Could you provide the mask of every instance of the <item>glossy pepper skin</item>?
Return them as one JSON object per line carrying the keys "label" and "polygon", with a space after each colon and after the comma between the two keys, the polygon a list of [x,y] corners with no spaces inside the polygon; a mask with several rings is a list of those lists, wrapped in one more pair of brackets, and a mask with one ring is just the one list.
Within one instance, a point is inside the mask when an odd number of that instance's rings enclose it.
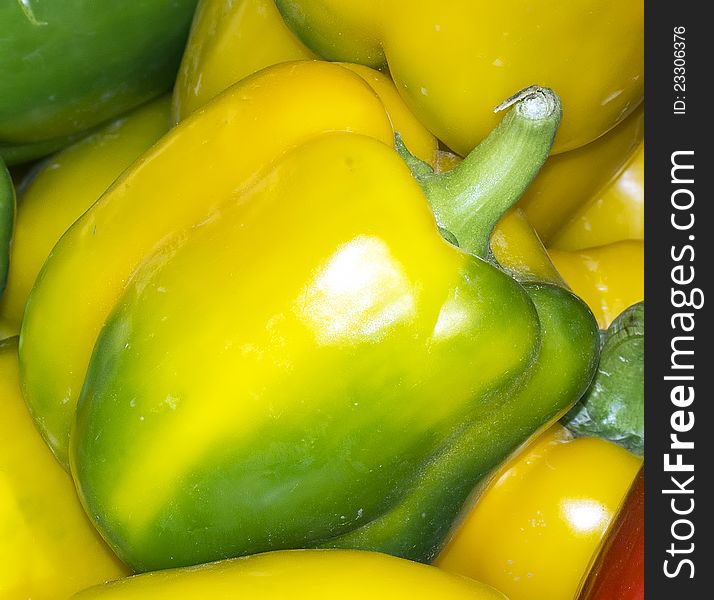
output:
{"label": "glossy pepper skin", "polygon": [[21,396],[18,376],[17,337],[0,341],[0,438],[2,445],[0,458],[0,599],[28,598],[46,600],[64,598],[86,587],[128,575],[129,571],[108,548],[85,515],[71,479],[56,462],[37,432]]}
{"label": "glossy pepper skin", "polygon": [[114,121],[44,161],[28,173],[19,185],[18,207],[6,291],[0,302],[0,325],[13,336],[18,334],[27,298],[42,265],[57,241],[70,225],[88,209],[123,171],[169,129],[170,117],[170,98],[165,96],[136,109]]}
{"label": "glossy pepper skin", "polygon": [[[435,181],[420,173],[419,183],[392,148],[394,132],[382,102],[365,81],[340,65],[306,61],[275,66],[241,82],[183,121],[133,167],[59,240],[31,295],[21,331],[24,387],[38,423],[63,403],[68,368],[83,372],[82,356],[95,349],[84,382],[71,441],[71,466],[86,508],[117,553],[136,570],[147,570],[281,548],[331,546],[374,549],[421,560],[432,559],[471,489],[531,433],[557,417],[579,397],[594,372],[598,336],[592,315],[575,296],[548,281],[518,282],[493,265],[447,243],[440,236],[420,182],[446,225],[449,215]],[[469,183],[488,196],[513,204],[523,186],[500,184],[513,163],[495,159],[505,142],[519,160],[533,161],[521,184],[525,185],[546,157],[559,115],[552,95],[539,90],[509,111],[493,140],[463,164],[492,175]],[[485,205],[486,223],[473,247],[484,251],[496,215]],[[464,170],[454,170],[446,184],[468,201]],[[462,245],[469,243],[474,219],[466,214],[455,234]],[[70,272],[78,282],[74,304],[63,284]],[[121,244],[127,223],[132,223],[132,244]],[[197,171],[208,175],[197,180],[175,175]],[[68,331],[80,343],[67,353]],[[59,325],[47,339],[47,318]],[[59,361],[52,350],[58,342],[65,352]],[[92,275],[105,272],[110,259],[113,278]],[[533,388],[545,392],[534,402]]]}
{"label": "glossy pepper skin", "polygon": [[645,583],[644,578],[644,536],[645,532],[644,517],[644,471],[641,469],[620,511],[608,534],[607,540],[600,551],[577,600],[644,600]]}
{"label": "glossy pepper skin", "polygon": [[337,598],[348,600],[430,600],[437,598],[444,600],[507,600],[503,594],[486,585],[454,576],[432,567],[377,553],[343,550],[295,550],[269,553],[204,565],[188,569],[175,569],[150,573],[92,588],[74,596],[72,600],[186,600],[207,597],[217,600],[273,600],[277,598],[290,598],[296,600],[330,600]]}
{"label": "glossy pepper skin", "polygon": [[13,231],[16,207],[14,186],[10,174],[1,158],[0,161],[0,298],[1,300],[6,284],[9,267],[9,261],[10,247]]}
{"label": "glossy pepper skin", "polygon": [[197,0],[139,0],[108,7],[89,0],[69,0],[64,2],[2,2],[0,12],[3,34],[0,40],[0,142],[0,155],[13,164],[53,152],[73,140],[80,133],[139,105],[172,87]]}
{"label": "glossy pepper skin", "polygon": [[576,597],[579,587],[642,463],[641,459],[612,443],[598,438],[575,438],[557,423],[508,461],[480,495],[451,540],[434,563],[440,568],[488,583],[506,593],[510,600],[530,600],[534,598],[547,598],[551,600],[571,600]]}
{"label": "glossy pepper skin", "polygon": [[[636,108],[643,98],[643,3],[636,0],[580,0],[568,2],[552,0],[535,5],[529,0],[509,0],[498,3],[475,2],[471,0],[421,0],[405,5],[402,1],[370,2],[345,2],[338,0],[275,0],[287,24],[309,48],[328,60],[355,62],[378,68],[388,68],[406,102],[425,125],[450,148],[463,156],[476,146],[498,121],[491,111],[502,99],[535,82],[555,89],[563,101],[564,117],[552,150],[556,153],[582,146],[605,133]],[[581,73],[588,70],[587,85]]]}

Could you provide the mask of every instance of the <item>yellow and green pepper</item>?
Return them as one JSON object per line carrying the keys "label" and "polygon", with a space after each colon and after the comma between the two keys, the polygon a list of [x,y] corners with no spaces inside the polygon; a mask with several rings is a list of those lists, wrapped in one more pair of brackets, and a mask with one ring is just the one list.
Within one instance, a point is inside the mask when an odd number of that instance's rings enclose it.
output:
{"label": "yellow and green pepper", "polygon": [[[242,120],[236,127],[253,128],[255,146],[246,149],[246,155],[242,159],[246,169],[260,170],[263,161],[271,160],[269,152],[308,137],[324,128],[362,132],[385,140],[393,135],[391,123],[399,123],[405,141],[415,153],[429,160],[435,160],[436,142],[419,124],[404,106],[387,79],[365,67],[343,65],[362,77],[356,80],[343,70],[322,65],[314,67],[315,76],[309,77],[308,67],[297,67],[301,74],[297,82],[289,80],[284,86],[279,75],[261,79],[270,81],[272,87],[255,97],[251,112],[240,113]],[[64,327],[73,328],[72,320],[60,319],[51,330],[58,332],[57,344],[65,334],[71,335],[62,342],[64,359],[45,357],[49,364],[57,364],[60,370],[68,360],[72,367],[68,373],[53,373],[53,378],[58,377],[55,392],[62,390],[61,397],[45,394],[51,399],[49,406],[40,406],[43,419],[40,429],[60,461],[67,467],[69,433],[82,380],[93,344],[102,322],[89,319],[102,319],[101,315],[86,313],[77,306],[77,316],[84,324],[80,330],[86,338],[59,331]],[[250,125],[254,113],[268,119],[272,111],[282,110],[281,102],[285,102],[293,90],[296,103],[293,112],[271,126],[274,140],[259,138],[256,128],[264,125]],[[56,190],[77,185],[71,175],[94,169],[94,155],[89,148],[87,159],[71,165],[56,177],[50,172],[52,188]],[[158,214],[152,215],[144,225],[152,235],[157,222],[165,219],[164,212],[179,213],[178,206],[171,207],[168,196],[165,203],[157,207]],[[193,155],[188,151],[182,155],[174,154],[173,162],[164,167],[167,172],[175,168],[189,170]],[[203,126],[208,130],[218,128],[221,120],[235,111],[215,111]],[[333,83],[339,92],[333,95],[334,106],[329,108],[320,105],[319,98]],[[133,239],[125,242],[125,247],[131,249],[140,232],[132,214],[126,214],[125,228],[133,228]],[[194,138],[185,144],[200,145],[205,137],[200,125],[192,129]],[[59,280],[53,288],[57,294],[55,301],[63,309],[62,299],[67,291]],[[228,181],[229,163],[219,157],[216,167]],[[312,88],[301,96],[308,96],[303,103],[299,102],[301,95],[296,88],[301,80]],[[192,180],[195,196],[202,194],[205,187],[203,179]],[[162,182],[158,181],[148,195],[158,197],[163,193]],[[221,150],[226,157],[234,141],[226,139]],[[185,202],[185,210],[203,210],[203,205],[194,207],[188,198]],[[274,89],[283,92],[277,101],[270,100],[269,95]],[[31,403],[36,403],[41,396],[30,390]],[[169,220],[166,226],[167,235],[176,222]],[[54,238],[41,242],[44,247],[55,243]],[[302,124],[299,119],[308,114],[312,116]],[[87,206],[93,201],[94,195],[86,197]],[[43,206],[47,206],[43,193],[39,199]],[[84,267],[84,259],[80,257],[78,263]],[[79,269],[69,277],[77,278]],[[102,273],[101,263],[95,267]],[[288,66],[279,72],[288,72]]]}
{"label": "yellow and green pepper", "polygon": [[502,212],[515,202],[547,156],[560,115],[556,96],[540,88],[519,96],[496,131],[457,168],[441,176],[399,146],[414,175],[393,148],[394,127],[381,101],[364,79],[340,65],[306,62],[279,65],[245,79],[184,120],[136,163],[61,239],[42,271],[29,300],[22,327],[21,358],[24,390],[39,427],[60,458],[68,457],[86,510],[117,553],[136,570],[177,566],[274,549],[311,546],[368,548],[420,560],[433,559],[472,488],[537,429],[559,417],[584,392],[594,371],[599,346],[595,320],[583,303],[556,283],[542,280],[501,258],[502,268],[490,261],[488,239]]}

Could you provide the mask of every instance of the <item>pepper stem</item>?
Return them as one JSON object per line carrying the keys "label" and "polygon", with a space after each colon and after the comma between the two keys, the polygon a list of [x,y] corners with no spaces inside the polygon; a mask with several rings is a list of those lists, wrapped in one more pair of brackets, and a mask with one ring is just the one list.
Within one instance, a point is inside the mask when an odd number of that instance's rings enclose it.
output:
{"label": "pepper stem", "polygon": [[489,237],[502,215],[520,198],[547,158],[562,114],[559,98],[551,89],[531,86],[519,92],[499,105],[494,112],[511,108],[498,125],[457,167],[446,173],[436,173],[430,166],[409,153],[398,134],[394,145],[421,185],[434,213],[437,223],[445,237],[470,253],[485,259],[489,254]]}

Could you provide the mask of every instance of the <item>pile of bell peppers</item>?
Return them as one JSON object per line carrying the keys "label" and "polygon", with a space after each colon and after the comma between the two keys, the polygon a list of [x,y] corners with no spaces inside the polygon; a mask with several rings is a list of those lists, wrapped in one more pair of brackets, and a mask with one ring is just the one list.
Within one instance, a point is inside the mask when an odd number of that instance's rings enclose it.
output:
{"label": "pile of bell peppers", "polygon": [[641,598],[643,419],[643,72],[641,3],[584,0],[542,3],[508,0],[495,7],[473,2],[346,3],[329,0],[144,0],[108,10],[85,0],[56,4],[17,1],[0,7],[5,34],[0,44],[0,108],[0,555],[0,598],[404,598],[600,600]]}

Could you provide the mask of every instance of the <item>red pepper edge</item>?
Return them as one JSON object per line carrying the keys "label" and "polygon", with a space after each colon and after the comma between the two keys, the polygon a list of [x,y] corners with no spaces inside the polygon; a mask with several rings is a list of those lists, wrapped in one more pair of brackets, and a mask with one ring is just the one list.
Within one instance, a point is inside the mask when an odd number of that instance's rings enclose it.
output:
{"label": "red pepper edge", "polygon": [[607,539],[585,581],[577,600],[644,600],[644,468],[642,467],[637,475],[609,533]]}

